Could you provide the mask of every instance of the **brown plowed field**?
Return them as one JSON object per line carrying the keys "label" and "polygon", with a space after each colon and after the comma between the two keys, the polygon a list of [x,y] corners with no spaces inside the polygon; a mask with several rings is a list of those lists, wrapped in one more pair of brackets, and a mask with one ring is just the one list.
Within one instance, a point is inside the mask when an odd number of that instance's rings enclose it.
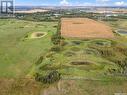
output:
{"label": "brown plowed field", "polygon": [[108,26],[100,22],[98,22],[94,20],[86,18],[62,18],[61,21],[61,34],[63,37],[76,38],[81,38],[85,39],[90,38],[113,38],[114,36],[111,28]]}

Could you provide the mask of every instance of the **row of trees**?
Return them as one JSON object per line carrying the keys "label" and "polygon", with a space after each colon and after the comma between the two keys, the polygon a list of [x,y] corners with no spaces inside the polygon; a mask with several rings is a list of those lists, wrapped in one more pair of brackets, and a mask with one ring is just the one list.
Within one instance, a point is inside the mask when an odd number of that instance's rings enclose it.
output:
{"label": "row of trees", "polygon": [[61,29],[61,20],[59,20],[57,28],[57,32],[56,33],[52,35],[51,40],[54,45],[59,45],[61,41],[62,37],[61,36],[61,31],[60,33]]}
{"label": "row of trees", "polygon": [[48,22],[53,21],[57,21],[59,20],[54,17],[56,16],[53,16],[52,12],[50,13],[51,12],[47,13],[49,12],[46,12],[42,13],[30,13],[32,14],[24,13],[19,13],[15,14],[15,17],[18,19],[32,21],[47,21]]}
{"label": "row of trees", "polygon": [[[61,75],[58,71],[54,70],[52,71],[46,75],[40,74],[40,72],[37,72],[35,75],[35,80],[45,84],[49,84],[59,81],[61,79]],[[61,23],[59,21],[57,31],[55,34],[53,34],[51,38],[51,42],[53,43],[53,47],[49,50],[53,51],[58,52],[62,49],[61,48],[60,44],[62,39],[60,32],[61,27]],[[42,56],[40,57],[39,57],[37,62],[35,63],[37,64],[42,63],[44,57]]]}
{"label": "row of trees", "polygon": [[61,51],[62,46],[63,46],[67,43],[65,42],[63,37],[61,37],[61,31],[60,33],[61,29],[61,21],[59,19],[58,27],[57,28],[57,32],[56,33],[52,35],[51,40],[54,45],[51,49],[51,51],[53,51],[57,52]]}

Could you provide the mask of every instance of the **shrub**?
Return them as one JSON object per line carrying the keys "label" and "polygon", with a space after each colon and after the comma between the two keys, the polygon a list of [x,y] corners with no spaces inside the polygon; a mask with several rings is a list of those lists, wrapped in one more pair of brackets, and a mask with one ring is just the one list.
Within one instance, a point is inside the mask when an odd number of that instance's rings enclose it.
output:
{"label": "shrub", "polygon": [[51,51],[56,52],[60,52],[61,51],[61,47],[57,45],[53,46],[51,49]]}
{"label": "shrub", "polygon": [[60,44],[61,38],[62,37],[58,34],[54,34],[53,36],[52,34],[51,40],[54,45],[56,45]]}
{"label": "shrub", "polygon": [[52,58],[54,54],[53,52],[50,52],[46,54],[46,58]]}
{"label": "shrub", "polygon": [[49,84],[59,81],[61,79],[61,75],[57,70],[56,72],[55,70],[51,72],[45,76],[40,75],[42,74],[36,73],[35,78],[35,80],[43,83],[46,84],[48,83]]}
{"label": "shrub", "polygon": [[64,46],[68,44],[68,43],[63,40],[60,41],[60,46]]}

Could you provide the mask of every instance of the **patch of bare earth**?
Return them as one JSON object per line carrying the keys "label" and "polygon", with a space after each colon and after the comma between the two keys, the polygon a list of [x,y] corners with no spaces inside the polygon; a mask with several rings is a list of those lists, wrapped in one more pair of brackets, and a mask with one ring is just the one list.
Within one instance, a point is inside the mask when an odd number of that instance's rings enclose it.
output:
{"label": "patch of bare earth", "polygon": [[123,81],[125,82],[118,83],[111,81],[113,82],[103,82],[99,81],[85,80],[63,80],[58,83],[58,84],[50,86],[50,87],[44,90],[39,94],[42,95],[114,95],[116,93],[127,93],[127,82]]}
{"label": "patch of bare earth", "polygon": [[74,38],[80,38],[84,39],[93,38],[114,38],[114,36],[111,28],[103,23],[99,22],[96,21],[91,19],[85,18],[62,18],[61,21],[61,34],[63,37]]}
{"label": "patch of bare earth", "polygon": [[48,85],[45,85],[37,82],[33,79],[26,78],[22,79],[14,79],[0,78],[0,95],[114,95],[114,93],[127,93],[127,81],[120,81],[122,82],[114,81],[101,81],[83,80],[61,80],[57,83],[52,84]]}
{"label": "patch of bare earth", "polygon": [[75,82],[75,81],[72,80],[68,81],[63,81],[65,80],[61,81],[63,80],[59,81],[56,85],[53,85],[48,88],[44,90],[41,90],[43,91],[39,94],[42,95],[84,95],[80,93],[82,93],[80,90],[80,88],[79,90]]}
{"label": "patch of bare earth", "polygon": [[32,33],[30,38],[34,39],[35,38],[41,38],[45,36],[46,35],[48,34],[45,32],[35,32],[33,33]]}
{"label": "patch of bare earth", "polygon": [[22,79],[13,79],[1,78],[0,81],[0,95],[39,95],[40,93],[41,86],[35,81],[36,80],[26,78]]}

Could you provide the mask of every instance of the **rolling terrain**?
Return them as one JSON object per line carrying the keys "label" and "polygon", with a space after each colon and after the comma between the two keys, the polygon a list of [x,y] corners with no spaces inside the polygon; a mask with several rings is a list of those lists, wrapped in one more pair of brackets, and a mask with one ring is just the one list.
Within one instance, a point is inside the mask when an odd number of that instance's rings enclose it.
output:
{"label": "rolling terrain", "polygon": [[[110,31],[106,30],[111,34],[109,38],[103,38],[99,36],[93,39],[79,39],[71,37],[67,37],[61,36],[61,24],[60,19],[56,18],[57,20],[54,21],[49,19],[44,21],[45,20],[42,17],[33,19],[32,16],[36,15],[27,15],[25,19],[16,19],[12,18],[6,19],[0,19],[0,95],[78,95],[76,94],[85,95],[112,95],[116,93],[127,93],[127,80],[126,76],[127,72],[127,35],[119,35],[115,30],[122,29],[126,30],[127,23],[126,19],[118,18],[113,18],[116,20],[105,19],[101,21],[97,19],[90,19],[91,21],[95,20],[104,24]],[[56,75],[60,74],[59,82],[56,78],[52,83],[52,77],[49,78],[49,76],[54,71]],[[77,29],[69,29],[71,30],[80,32],[82,32]],[[82,27],[79,30],[84,30],[88,27]],[[99,28],[99,32],[103,31],[103,28]],[[102,32],[103,37],[108,35],[106,34]],[[72,28],[77,28],[75,24]],[[89,28],[87,31],[90,29],[96,30],[96,26],[95,29]],[[76,22],[77,25],[82,23]],[[31,17],[28,20],[27,16]],[[38,19],[43,19],[39,22]],[[91,15],[90,13],[85,15]],[[111,37],[114,39],[108,39]],[[97,13],[93,15],[98,15]],[[90,26],[91,24],[87,25]],[[74,33],[68,33],[73,34]]]}

